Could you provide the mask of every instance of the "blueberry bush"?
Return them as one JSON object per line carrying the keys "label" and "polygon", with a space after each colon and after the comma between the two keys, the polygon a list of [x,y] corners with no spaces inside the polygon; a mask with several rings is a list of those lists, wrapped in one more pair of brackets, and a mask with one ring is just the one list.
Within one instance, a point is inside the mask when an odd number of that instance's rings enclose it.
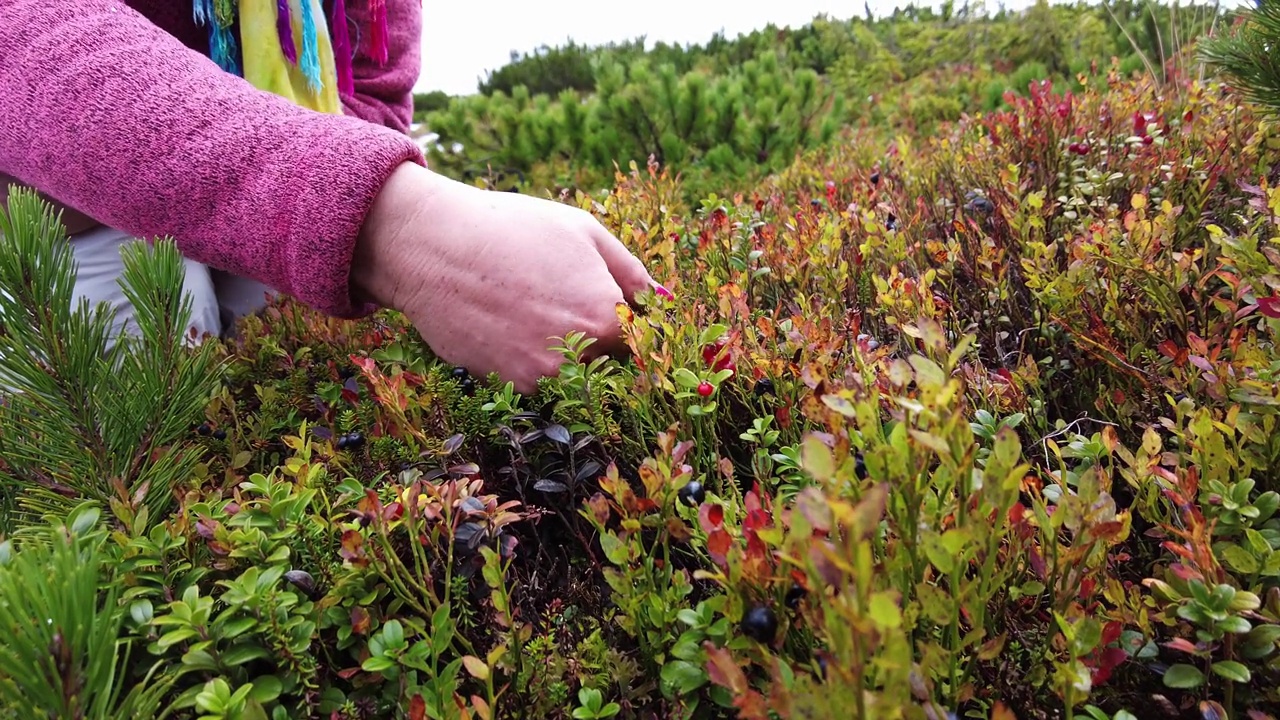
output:
{"label": "blueberry bush", "polygon": [[676,166],[633,162],[603,193],[565,192],[557,198],[593,213],[639,255],[672,296],[646,295],[618,310],[630,356],[583,362],[591,338],[572,333],[554,343],[565,364],[531,396],[438,360],[401,316],[387,311],[356,321],[332,320],[284,298],[242,322],[234,339],[188,343],[178,252],[167,240],[130,254],[125,284],[140,306],[141,335],[111,342],[109,312],[71,303],[72,264],[58,219],[32,194],[14,191],[0,221],[0,381],[12,390],[0,406],[0,623],[0,707],[5,717],[266,719],[467,718],[991,718],[1273,718],[1280,703],[1280,347],[1280,150],[1272,121],[1212,76],[1127,74],[1118,60],[1064,89],[1044,80],[1002,97],[1002,109],[942,123],[930,134],[849,128],[748,187],[691,201]]}

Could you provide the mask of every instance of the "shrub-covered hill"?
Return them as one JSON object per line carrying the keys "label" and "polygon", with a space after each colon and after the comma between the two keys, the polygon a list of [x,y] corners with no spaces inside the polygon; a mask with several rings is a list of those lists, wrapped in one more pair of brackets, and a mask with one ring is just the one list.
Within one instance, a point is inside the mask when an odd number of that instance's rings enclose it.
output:
{"label": "shrub-covered hill", "polygon": [[397,315],[340,323],[285,302],[244,323],[238,341],[183,351],[173,246],[134,259],[129,283],[155,307],[153,335],[102,361],[94,317],[70,311],[67,255],[31,200],[15,199],[0,229],[4,377],[26,389],[0,408],[0,452],[6,538],[0,546],[0,704],[7,717],[354,718],[1269,718],[1280,701],[1280,532],[1276,421],[1280,318],[1280,199],[1273,128],[1215,82],[1130,80],[1112,71],[1075,94],[1039,84],[998,112],[962,120],[939,134],[849,141],[809,153],[771,179],[691,206],[666,166],[632,167],[605,197],[565,196],[598,216],[643,258],[675,299],[649,298],[622,314],[632,357],[580,364],[581,337],[564,338],[564,369],[532,398],[436,361]]}
{"label": "shrub-covered hill", "polygon": [[635,41],[592,48],[574,43],[517,56],[483,80],[477,94],[453,99],[422,95],[420,118],[426,130],[438,136],[429,156],[434,167],[456,177],[540,193],[566,187],[591,192],[610,185],[616,168],[653,158],[680,172],[687,198],[694,201],[709,193],[730,194],[790,165],[797,155],[839,139],[847,125],[874,130],[886,142],[900,132],[928,136],[940,124],[974,113],[1008,109],[1007,92],[1026,96],[1031,82],[1046,79],[1063,89],[1081,90],[1079,73],[1089,72],[1090,82],[1102,82],[1114,59],[1123,75],[1141,71],[1163,78],[1183,66],[1184,53],[1206,30],[1230,23],[1221,5],[1114,1],[1053,3],[1041,0],[1016,12],[977,3],[944,3],[939,9],[909,5],[883,17],[817,18],[800,28],[769,27],[731,39],[720,34],[705,44],[685,46]]}

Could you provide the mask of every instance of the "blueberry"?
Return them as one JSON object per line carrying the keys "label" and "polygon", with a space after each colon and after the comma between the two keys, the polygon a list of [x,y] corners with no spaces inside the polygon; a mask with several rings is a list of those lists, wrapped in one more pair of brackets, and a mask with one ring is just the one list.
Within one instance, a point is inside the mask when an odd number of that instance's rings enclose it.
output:
{"label": "blueberry", "polygon": [[795,609],[799,606],[800,602],[807,593],[806,589],[798,583],[793,583],[785,597],[785,604],[790,609]]}
{"label": "blueberry", "polygon": [[213,432],[213,437],[217,440],[221,441],[226,439],[227,435],[226,431],[222,429],[219,429]]}
{"label": "blueberry", "polygon": [[691,481],[678,491],[678,496],[680,500],[693,506],[699,506],[704,502],[706,494],[701,482]]}
{"label": "blueberry", "polygon": [[765,395],[772,395],[776,394],[774,385],[771,379],[767,378],[762,378],[757,381],[754,387],[754,395],[761,397]]}
{"label": "blueberry", "polygon": [[772,643],[777,633],[777,620],[775,614],[770,608],[763,606],[755,606],[748,611],[742,620],[741,627],[742,632],[753,639],[766,644]]}

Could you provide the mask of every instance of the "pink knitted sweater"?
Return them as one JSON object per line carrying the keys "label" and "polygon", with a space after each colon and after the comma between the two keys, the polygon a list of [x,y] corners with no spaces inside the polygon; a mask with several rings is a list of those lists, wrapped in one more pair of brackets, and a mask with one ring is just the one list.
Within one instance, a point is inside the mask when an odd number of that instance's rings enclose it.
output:
{"label": "pink knitted sweater", "polygon": [[[352,302],[348,281],[354,243],[375,196],[391,172],[403,162],[425,163],[419,147],[406,135],[412,112],[412,92],[420,67],[421,0],[387,0],[390,60],[384,68],[372,61],[362,43],[354,63],[355,95],[343,97],[345,116],[307,111],[219,69],[207,56],[207,35],[192,19],[191,3],[159,0],[0,0],[0,171],[101,222],[139,237],[173,236],[185,257],[260,281],[325,313],[354,318],[376,308]],[[367,11],[368,0],[348,0],[349,11],[357,23]]]}

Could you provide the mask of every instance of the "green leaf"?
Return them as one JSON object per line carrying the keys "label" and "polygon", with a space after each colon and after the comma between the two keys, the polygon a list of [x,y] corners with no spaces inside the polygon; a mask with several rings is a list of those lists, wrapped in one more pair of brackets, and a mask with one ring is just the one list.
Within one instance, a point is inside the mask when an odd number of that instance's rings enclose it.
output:
{"label": "green leaf", "polygon": [[894,629],[900,627],[902,620],[901,609],[890,592],[882,591],[871,596],[869,606],[869,614],[872,620],[883,628]]}
{"label": "green leaf", "polygon": [[691,389],[695,388],[699,385],[700,381],[694,373],[686,368],[678,368],[673,371],[673,377],[677,384],[685,388]]}
{"label": "green leaf", "polygon": [[274,675],[258,676],[252,683],[252,690],[249,695],[250,698],[264,704],[269,703],[277,699],[281,694],[283,690],[283,684],[281,680]]}
{"label": "green leaf", "polygon": [[1235,570],[1242,573],[1250,575],[1256,573],[1259,569],[1259,565],[1257,559],[1247,551],[1236,545],[1228,545],[1222,548],[1220,554],[1225,562]]}
{"label": "green leaf", "polygon": [[385,656],[372,656],[366,659],[361,665],[362,670],[373,673],[382,673],[397,666],[395,661]]}
{"label": "green leaf", "polygon": [[663,681],[673,687],[681,694],[687,694],[700,687],[708,681],[708,676],[703,669],[685,660],[674,660],[663,666],[660,674]]}
{"label": "green leaf", "polygon": [[1240,662],[1229,660],[1215,662],[1211,667],[1212,671],[1218,675],[1238,683],[1248,683],[1251,678],[1251,674],[1248,668]]}
{"label": "green leaf", "polygon": [[1188,664],[1174,664],[1167,669],[1163,677],[1164,685],[1171,688],[1184,689],[1192,689],[1203,685],[1205,681],[1205,676],[1198,668]]}

